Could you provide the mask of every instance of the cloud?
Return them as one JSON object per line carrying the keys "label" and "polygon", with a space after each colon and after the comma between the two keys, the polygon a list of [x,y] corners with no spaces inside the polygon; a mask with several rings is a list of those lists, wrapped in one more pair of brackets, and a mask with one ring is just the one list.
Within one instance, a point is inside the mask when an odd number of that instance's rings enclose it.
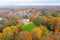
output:
{"label": "cloud", "polygon": [[20,3],[27,2],[34,2],[34,0],[0,0],[1,4],[3,1],[4,3],[7,2],[22,2]]}
{"label": "cloud", "polygon": [[60,5],[60,0],[0,0],[0,5]]}
{"label": "cloud", "polygon": [[15,2],[25,3],[28,2],[54,2],[52,3],[56,2],[60,2],[60,0],[0,0],[0,3],[4,3]]}

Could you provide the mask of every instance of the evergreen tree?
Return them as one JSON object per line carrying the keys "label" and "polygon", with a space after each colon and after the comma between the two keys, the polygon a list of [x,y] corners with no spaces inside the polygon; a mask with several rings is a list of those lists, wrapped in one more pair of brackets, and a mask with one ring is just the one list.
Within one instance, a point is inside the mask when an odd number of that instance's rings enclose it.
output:
{"label": "evergreen tree", "polygon": [[42,23],[42,19],[38,16],[37,16],[34,22],[35,25],[40,26]]}

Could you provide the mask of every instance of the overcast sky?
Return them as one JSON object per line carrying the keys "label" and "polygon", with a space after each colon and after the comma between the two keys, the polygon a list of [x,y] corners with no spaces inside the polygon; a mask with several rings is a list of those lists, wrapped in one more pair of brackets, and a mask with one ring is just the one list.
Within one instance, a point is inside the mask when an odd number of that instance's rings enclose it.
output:
{"label": "overcast sky", "polygon": [[60,0],[0,0],[0,6],[2,6],[5,5],[3,6],[8,5],[59,5],[60,7]]}

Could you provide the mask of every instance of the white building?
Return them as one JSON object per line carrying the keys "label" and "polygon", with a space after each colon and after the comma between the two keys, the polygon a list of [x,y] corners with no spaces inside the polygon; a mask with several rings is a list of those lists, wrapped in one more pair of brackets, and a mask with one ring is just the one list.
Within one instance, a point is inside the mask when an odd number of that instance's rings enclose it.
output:
{"label": "white building", "polygon": [[25,24],[29,23],[29,19],[24,19],[23,18],[22,23]]}
{"label": "white building", "polygon": [[4,18],[0,17],[0,21],[1,20]]}

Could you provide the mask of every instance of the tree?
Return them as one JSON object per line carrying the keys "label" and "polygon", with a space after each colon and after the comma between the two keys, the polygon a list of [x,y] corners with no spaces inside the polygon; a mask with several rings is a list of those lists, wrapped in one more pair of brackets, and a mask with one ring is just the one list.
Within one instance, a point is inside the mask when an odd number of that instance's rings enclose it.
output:
{"label": "tree", "polygon": [[41,19],[38,15],[34,21],[34,24],[38,26],[40,26],[42,23],[42,17]]}
{"label": "tree", "polygon": [[30,22],[34,22],[34,21],[36,17],[34,16],[30,16]]}
{"label": "tree", "polygon": [[42,9],[41,11],[42,15],[46,15],[46,14],[48,11],[48,9]]}
{"label": "tree", "polygon": [[25,15],[25,19],[26,18],[30,17],[27,15],[29,14]]}

